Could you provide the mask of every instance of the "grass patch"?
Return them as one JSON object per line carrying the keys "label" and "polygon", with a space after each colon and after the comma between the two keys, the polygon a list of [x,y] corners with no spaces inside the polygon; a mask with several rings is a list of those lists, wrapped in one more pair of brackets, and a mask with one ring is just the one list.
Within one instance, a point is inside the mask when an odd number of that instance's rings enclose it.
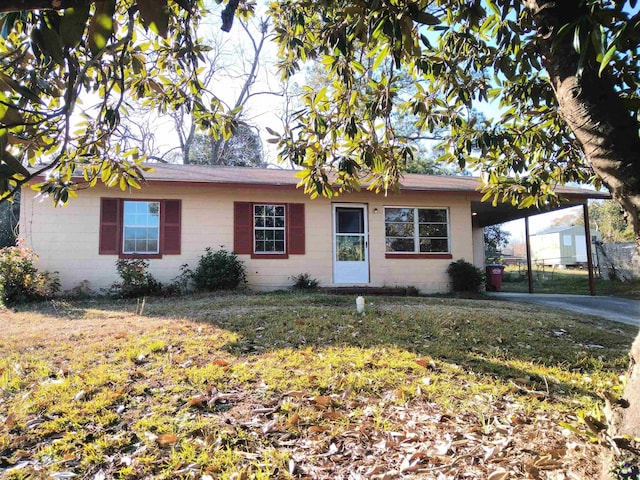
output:
{"label": "grass patch", "polygon": [[[533,280],[534,293],[554,293],[584,295],[589,295],[589,288],[588,271],[584,269],[567,269],[561,270],[550,267],[534,267]],[[607,295],[624,297],[634,299],[640,298],[640,280],[625,282],[614,280],[604,280],[595,276],[595,287],[598,295]],[[503,278],[502,291],[509,292],[528,293],[528,281],[526,268],[514,266],[508,266],[505,270]]]}
{"label": "grass patch", "polygon": [[136,301],[95,300],[74,302],[54,301],[4,312],[0,332],[0,476],[11,479],[73,475],[84,478],[338,478],[352,471],[368,479],[403,474],[486,476],[501,469],[518,476],[531,471],[545,458],[548,471],[593,474],[598,471],[593,448],[560,426],[561,422],[575,423],[581,411],[597,412],[603,391],[615,392],[620,374],[626,369],[628,349],[636,333],[632,327],[536,306],[480,299],[472,300],[411,297],[368,297],[365,316],[357,315],[352,296],[276,292],[268,294],[223,295],[147,300],[144,317],[136,315]]}

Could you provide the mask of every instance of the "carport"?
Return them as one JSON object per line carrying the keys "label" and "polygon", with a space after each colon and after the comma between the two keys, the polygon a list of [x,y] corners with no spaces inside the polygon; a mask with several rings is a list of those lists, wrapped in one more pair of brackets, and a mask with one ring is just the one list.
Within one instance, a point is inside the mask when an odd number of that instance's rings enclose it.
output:
{"label": "carport", "polygon": [[611,197],[609,193],[572,187],[561,186],[554,188],[559,197],[559,204],[540,207],[534,206],[522,209],[507,202],[494,205],[490,202],[472,201],[472,222],[474,227],[482,228],[524,218],[528,288],[530,293],[534,293],[530,240],[529,218],[536,215],[578,206],[582,207],[584,222],[589,280],[589,294],[595,296],[595,282],[593,274],[593,258],[591,246],[591,234],[589,224],[588,203],[589,199],[610,199]]}

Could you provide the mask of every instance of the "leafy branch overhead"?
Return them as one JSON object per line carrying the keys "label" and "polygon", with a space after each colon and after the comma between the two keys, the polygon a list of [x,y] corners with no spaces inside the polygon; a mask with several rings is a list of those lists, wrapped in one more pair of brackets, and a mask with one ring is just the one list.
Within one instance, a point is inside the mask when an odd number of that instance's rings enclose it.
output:
{"label": "leafy branch overhead", "polygon": [[[414,115],[416,127],[426,131],[444,129],[449,132],[441,159],[487,172],[487,200],[516,199],[522,207],[554,201],[551,185],[575,181],[607,185],[640,230],[637,210],[640,175],[637,159],[638,57],[637,19],[630,14],[636,2],[568,2],[495,0],[464,2],[454,0],[379,2],[307,2],[290,0],[272,3],[282,76],[287,78],[299,71],[304,63],[313,60],[325,66],[327,89],[307,92],[305,104],[283,135],[273,137],[285,158],[308,168],[305,179],[307,191],[326,194],[332,191],[331,178],[339,178],[346,187],[353,187],[358,175],[369,174],[373,189],[388,189],[411,156],[410,144],[398,135],[388,117],[394,113]],[[470,110],[489,106],[493,118],[478,124]]]}
{"label": "leafy branch overhead", "polygon": [[203,65],[207,48],[197,41],[196,31],[204,9],[202,2],[193,1],[143,0],[128,2],[111,0],[87,1],[70,0],[51,2],[36,1],[4,2],[0,21],[0,121],[0,198],[10,197],[30,176],[48,171],[49,177],[38,187],[45,193],[50,194],[55,202],[66,202],[80,187],[70,180],[73,173],[83,173],[85,186],[93,185],[98,181],[124,188],[139,185],[143,178],[145,154],[134,148],[124,149],[110,141],[112,134],[118,129],[121,117],[126,116],[131,101],[141,101],[148,107],[163,111],[184,107],[189,111],[200,129],[215,137],[230,136],[233,126],[233,115],[227,113],[215,96],[207,92],[198,77]]}

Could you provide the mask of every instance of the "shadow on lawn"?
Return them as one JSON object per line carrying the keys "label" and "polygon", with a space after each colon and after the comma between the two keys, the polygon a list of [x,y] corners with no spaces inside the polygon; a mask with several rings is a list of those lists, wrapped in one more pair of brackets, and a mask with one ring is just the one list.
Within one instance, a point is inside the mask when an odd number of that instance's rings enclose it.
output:
{"label": "shadow on lawn", "polygon": [[[633,328],[565,312],[561,314],[539,306],[503,302],[492,299],[455,299],[443,297],[368,297],[365,315],[356,314],[354,296],[314,294],[271,293],[267,294],[236,294],[198,295],[166,299],[152,297],[146,300],[143,315],[148,317],[173,318],[205,323],[232,332],[238,336],[238,340],[223,347],[232,355],[249,357],[283,349],[322,349],[342,346],[369,349],[391,346],[446,364],[454,363],[469,372],[514,384],[526,379],[526,390],[558,396],[567,394],[594,395],[593,391],[552,377],[544,378],[535,370],[541,366],[589,374],[600,370],[620,372],[627,367],[627,353],[634,336]],[[53,301],[24,309],[71,320],[104,313],[107,319],[119,313],[133,315],[141,309],[141,301],[96,299],[76,302]]]}

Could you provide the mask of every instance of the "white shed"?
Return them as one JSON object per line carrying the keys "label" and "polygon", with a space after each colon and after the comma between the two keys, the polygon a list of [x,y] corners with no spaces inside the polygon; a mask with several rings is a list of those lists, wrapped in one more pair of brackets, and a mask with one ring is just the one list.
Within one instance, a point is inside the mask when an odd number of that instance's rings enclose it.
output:
{"label": "white shed", "polygon": [[[533,263],[539,265],[552,265],[564,267],[587,264],[587,252],[584,226],[570,226],[550,229],[530,235],[531,257]],[[599,240],[601,236],[599,232],[592,232],[592,240]]]}

